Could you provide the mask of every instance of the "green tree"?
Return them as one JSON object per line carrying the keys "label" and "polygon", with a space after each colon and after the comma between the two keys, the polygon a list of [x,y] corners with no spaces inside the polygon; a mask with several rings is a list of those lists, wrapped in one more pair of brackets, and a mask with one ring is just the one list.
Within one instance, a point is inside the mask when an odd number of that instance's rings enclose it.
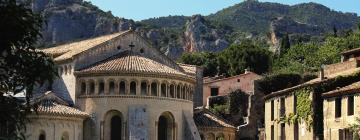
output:
{"label": "green tree", "polygon": [[199,53],[186,53],[181,56],[179,60],[179,62],[187,64],[195,65],[204,67],[204,71],[203,75],[206,76],[214,76],[219,73],[218,72],[217,67],[218,67],[217,56],[215,53],[207,52],[203,52]]}
{"label": "green tree", "polygon": [[220,67],[227,68],[221,70],[220,73],[225,73],[229,76],[237,75],[243,73],[245,69],[249,68],[256,73],[260,74],[264,73],[268,71],[271,65],[271,53],[265,48],[263,48],[257,45],[253,42],[249,40],[239,43],[241,44],[236,44],[232,45],[219,54],[219,58],[222,62]]}
{"label": "green tree", "polygon": [[[39,15],[35,14],[23,4],[18,3],[14,0],[1,0],[0,5],[0,73],[0,139],[15,139],[24,138],[24,136],[19,134],[25,129],[26,116],[30,111],[32,107],[29,103],[30,97],[31,99],[33,87],[38,84],[40,85],[47,81],[51,82],[56,73],[52,60],[43,53],[36,50],[34,46],[40,36],[40,29],[42,25],[42,21]],[[13,96],[23,92],[25,96],[25,100],[21,100]]]}

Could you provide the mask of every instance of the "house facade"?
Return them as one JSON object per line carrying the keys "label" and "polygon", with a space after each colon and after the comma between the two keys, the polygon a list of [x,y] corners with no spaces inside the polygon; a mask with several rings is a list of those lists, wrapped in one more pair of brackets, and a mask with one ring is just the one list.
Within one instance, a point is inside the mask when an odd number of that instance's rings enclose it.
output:
{"label": "house facade", "polygon": [[[349,130],[349,126],[354,120],[354,114],[360,109],[357,105],[358,99],[355,88],[358,84],[356,78],[347,85],[341,84],[340,90],[335,87],[327,87],[323,85],[329,85],[341,77],[347,77],[359,73],[360,69],[359,61],[356,59],[359,49],[354,49],[342,54],[343,62],[324,66],[320,71],[319,77],[302,84],[275,92],[265,96],[265,134],[267,140],[281,140],[294,139],[292,140],[307,139],[309,140],[314,139],[323,138],[327,140],[347,140],[352,138]],[[309,103],[305,104],[310,108],[307,108],[309,115],[304,117],[300,114],[304,112],[304,101]],[[333,90],[324,92],[318,92],[320,86]],[[297,117],[301,119],[293,119]],[[352,92],[347,91],[351,89]]]}
{"label": "house facade", "polygon": [[245,70],[245,73],[238,75],[230,77],[216,76],[218,77],[205,77],[203,81],[203,105],[208,105],[208,98],[212,96],[224,96],[228,94],[233,91],[240,89],[242,91],[246,93],[252,94],[254,91],[254,81],[263,77],[255,73]]}

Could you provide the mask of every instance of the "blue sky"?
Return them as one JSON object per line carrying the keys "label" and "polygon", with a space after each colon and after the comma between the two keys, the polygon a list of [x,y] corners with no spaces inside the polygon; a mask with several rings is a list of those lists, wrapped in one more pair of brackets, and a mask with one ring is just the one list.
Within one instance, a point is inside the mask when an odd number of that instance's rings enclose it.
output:
{"label": "blue sky", "polygon": [[[115,16],[122,17],[129,19],[140,20],[154,17],[158,17],[172,15],[181,15],[190,16],[196,14],[208,15],[215,12],[238,3],[242,2],[244,0],[86,0],[90,1],[101,9],[105,11],[111,11]],[[306,0],[261,0],[259,1],[275,2],[279,3],[292,5],[305,2],[315,2],[320,3],[337,11],[348,12],[352,12],[356,13],[360,16],[360,0],[318,0],[314,1]]]}

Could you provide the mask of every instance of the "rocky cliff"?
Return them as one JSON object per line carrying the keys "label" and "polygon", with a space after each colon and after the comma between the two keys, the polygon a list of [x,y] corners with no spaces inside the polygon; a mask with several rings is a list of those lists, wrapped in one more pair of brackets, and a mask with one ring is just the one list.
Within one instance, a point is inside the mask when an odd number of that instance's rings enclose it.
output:
{"label": "rocky cliff", "polygon": [[114,17],[110,12],[106,12],[102,11],[95,6],[88,2],[80,0],[33,0],[31,4],[33,10],[41,14],[45,18],[45,22],[42,33],[43,37],[42,43],[49,45],[58,44],[70,41],[86,38],[102,35],[125,30],[129,29],[130,26],[134,25],[134,21],[116,17]]}

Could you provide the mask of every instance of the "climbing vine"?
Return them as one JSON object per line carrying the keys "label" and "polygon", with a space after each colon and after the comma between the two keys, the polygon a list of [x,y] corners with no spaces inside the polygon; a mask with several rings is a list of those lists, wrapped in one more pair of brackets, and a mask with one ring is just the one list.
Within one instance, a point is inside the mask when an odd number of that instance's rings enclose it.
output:
{"label": "climbing vine", "polygon": [[314,113],[312,109],[312,105],[311,94],[313,90],[310,88],[304,88],[294,91],[294,93],[293,93],[297,100],[296,101],[296,113],[290,113],[287,115],[286,115],[279,120],[278,123],[282,122],[283,123],[293,124],[296,122],[305,122],[306,125],[308,130],[310,130],[313,125],[313,119]]}

